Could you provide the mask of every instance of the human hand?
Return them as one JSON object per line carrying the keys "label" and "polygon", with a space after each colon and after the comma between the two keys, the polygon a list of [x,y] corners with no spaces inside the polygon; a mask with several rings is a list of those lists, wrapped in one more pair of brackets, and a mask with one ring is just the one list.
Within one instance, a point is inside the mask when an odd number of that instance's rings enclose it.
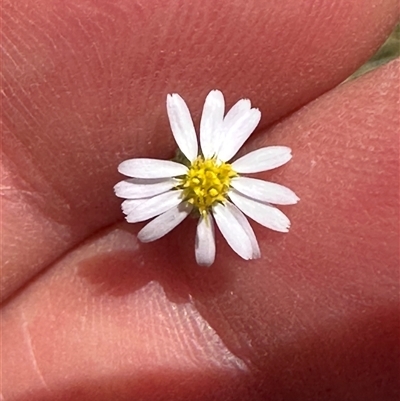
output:
{"label": "human hand", "polygon": [[[292,400],[395,400],[398,395],[398,126],[397,103],[398,62],[318,97],[342,81],[378,47],[395,23],[397,1],[336,3],[295,2],[275,4],[259,1],[199,2],[130,2],[74,1],[56,3],[44,2],[9,2],[3,5],[5,59],[4,64],[3,216],[2,317],[2,399],[9,400]],[[166,93],[177,92],[185,98],[198,121],[205,95],[213,88],[222,89],[230,105],[246,96],[262,111],[263,121],[246,148],[281,144],[293,148],[293,159],[286,166],[262,176],[294,189],[302,201],[294,207],[282,208],[292,221],[290,234],[279,234],[254,226],[264,258],[249,262],[240,260],[219,237],[217,259],[210,269],[199,268],[194,261],[194,222],[189,220],[158,242],[140,245],[135,238],[139,226],[123,224],[119,203],[111,187],[121,178],[115,170],[120,161],[136,156],[169,158],[175,150],[164,108]],[[280,118],[282,123],[269,129]]]}

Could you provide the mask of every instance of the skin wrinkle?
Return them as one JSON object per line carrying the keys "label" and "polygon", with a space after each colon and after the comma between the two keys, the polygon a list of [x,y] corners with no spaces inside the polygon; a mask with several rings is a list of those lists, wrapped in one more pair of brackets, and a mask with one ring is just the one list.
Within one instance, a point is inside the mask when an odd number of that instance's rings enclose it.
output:
{"label": "skin wrinkle", "polygon": [[[35,167],[30,160],[28,161],[29,165],[29,169],[26,173],[25,177],[21,174],[17,174],[18,166],[18,161],[7,157],[7,154],[3,159],[3,168],[2,183],[6,182],[8,187],[14,187],[16,191],[22,195],[29,196],[25,202],[18,200],[18,207],[25,203],[27,207],[33,208],[42,215],[46,214],[49,219],[53,218],[55,224],[57,221],[56,216],[49,213],[49,207],[46,198],[49,192],[53,194],[53,203],[52,208],[57,210],[59,214],[63,210],[68,213],[70,208],[61,195],[57,196],[57,190],[50,186]],[[12,148],[9,141],[7,141],[4,146],[12,151],[6,153],[8,154],[17,154],[16,147]],[[10,203],[15,203],[15,199],[9,199]],[[62,225],[62,222],[57,222]]]}
{"label": "skin wrinkle", "polygon": [[[7,116],[8,118],[9,116],[8,121],[12,122],[15,117],[16,114],[24,120],[28,126],[29,127],[30,127],[30,123],[26,117],[21,115],[21,113],[19,109],[16,105],[11,105],[11,113],[9,114],[6,110],[4,113],[5,120],[6,120],[4,125],[7,126]],[[18,99],[18,103],[20,103],[21,105],[21,103]],[[11,117],[10,114],[12,114],[13,115],[11,119]],[[4,90],[2,93],[5,94]],[[13,98],[16,96],[12,96]],[[11,125],[13,124],[8,124]]]}
{"label": "skin wrinkle", "polygon": [[[180,344],[181,348],[185,349],[189,349],[188,356],[193,363],[196,364],[196,359],[193,352],[193,348],[191,346],[189,341],[192,334],[192,330],[193,326],[190,320],[183,319],[176,315],[176,309],[172,307],[169,311],[169,316],[172,321],[177,322],[177,324],[173,325],[172,329],[170,333],[173,332],[174,336]],[[183,325],[189,323],[189,330],[185,331]],[[159,337],[155,331],[155,338]],[[185,310],[184,315],[186,318],[187,314]],[[160,346],[160,351],[164,347]],[[178,317],[178,319],[175,318]]]}
{"label": "skin wrinkle", "polygon": [[[241,297],[236,296],[235,301],[232,301],[232,291],[224,291],[222,297],[212,307],[213,315],[211,318],[207,306],[201,300],[203,296],[199,297],[196,287],[191,285],[192,290],[190,296],[200,313],[209,323],[222,339],[224,339],[224,333],[231,333],[228,341],[223,340],[225,345],[229,351],[243,362],[247,367],[251,371],[257,370],[257,366],[252,363],[252,357],[256,351],[252,348],[251,337],[246,335],[246,330],[240,322],[233,322],[229,315],[220,305],[228,304],[238,305],[246,310],[245,314],[251,316],[254,309],[254,304]],[[189,283],[196,282],[195,275],[189,274],[185,272],[188,278]],[[257,319],[255,319],[250,329],[254,329],[260,326]],[[232,277],[228,278],[230,283],[231,279],[235,283],[235,276],[231,273]],[[210,295],[214,291],[210,291],[206,295]]]}
{"label": "skin wrinkle", "polygon": [[[93,42],[93,46],[95,50],[95,54],[96,54],[98,62],[99,63],[102,70],[106,69],[105,68],[105,67],[103,59],[100,54],[98,44],[95,42]],[[78,25],[88,39],[89,41],[91,37],[91,36],[87,30],[85,28],[81,21],[81,19],[77,18]]]}
{"label": "skin wrinkle", "polygon": [[[17,80],[23,78],[26,82],[27,78],[26,74],[30,72],[30,69],[33,69],[33,72],[38,73],[37,77],[44,78],[43,74],[39,69],[39,64],[42,70],[45,64],[34,63],[39,59],[38,53],[32,54],[36,48],[43,49],[43,44],[39,38],[38,39],[34,33],[37,29],[51,43],[54,50],[58,49],[52,38],[40,28],[39,24],[33,24],[31,19],[26,18],[24,14],[19,12],[19,10],[13,10],[18,13],[19,19],[21,19],[28,22],[30,28],[25,28],[25,24],[20,21],[12,21],[12,19],[7,19],[8,13],[2,13],[3,18],[6,18],[4,25],[9,28],[6,33],[2,32],[4,37],[7,38],[7,33],[10,37],[9,41],[14,50],[19,54],[18,49],[22,43],[25,49],[29,54],[26,58],[21,55],[22,61],[21,66],[25,67],[22,75],[16,77]],[[29,40],[34,40],[34,46],[29,46],[27,41],[23,40],[23,35],[27,35]],[[51,60],[46,60],[46,68],[50,64],[54,69],[54,65]],[[18,34],[20,32],[23,34]]]}
{"label": "skin wrinkle", "polygon": [[[242,327],[235,325],[231,325],[229,317],[221,308],[216,307],[215,315],[220,316],[215,320],[207,320],[212,328],[218,333],[221,338],[224,338],[224,333],[228,331],[234,334],[232,339],[231,337],[228,341],[224,343],[227,348],[238,360],[242,361],[247,370],[251,372],[258,370],[258,367],[252,362],[252,355],[255,351],[252,349],[251,338],[250,338],[243,334]],[[200,311],[204,306],[196,302],[195,305]],[[203,315],[208,318],[208,314]],[[249,305],[244,303],[241,305]],[[251,329],[255,329],[254,325]],[[241,335],[237,334],[235,333],[241,333]]]}
{"label": "skin wrinkle", "polygon": [[[13,62],[14,66],[19,64],[18,69],[21,74],[15,74],[15,70],[11,69],[8,71],[10,76],[15,75],[15,81],[19,82],[20,79],[24,79],[22,83],[26,83],[26,78],[25,74],[31,70],[32,68],[34,73],[40,73],[32,59],[29,58],[29,56],[24,56],[22,52],[29,53],[31,50],[31,46],[24,40],[22,35],[15,36],[18,31],[18,26],[16,26],[14,30],[10,28],[5,34],[4,31],[2,37],[12,48],[12,52],[16,58],[21,58],[18,61],[14,60],[11,53],[9,53],[10,58],[5,58],[4,62],[9,60]],[[39,41],[30,33],[29,39],[33,39],[36,43],[36,45],[39,45]],[[27,34],[29,32],[23,30],[23,33]],[[24,67],[23,69],[20,67]]]}
{"label": "skin wrinkle", "polygon": [[[3,297],[7,291],[7,286],[18,283],[26,272],[23,267],[30,268],[30,260],[21,261],[18,257],[19,252],[15,252],[16,247],[21,247],[26,250],[30,250],[31,253],[37,257],[39,261],[44,261],[42,253],[39,245],[53,246],[53,255],[57,257],[62,250],[61,246],[56,243],[61,239],[68,240],[68,229],[65,225],[59,224],[55,221],[49,221],[49,214],[38,213],[40,209],[44,210],[43,202],[44,200],[43,194],[39,194],[37,190],[38,186],[32,188],[32,181],[28,182],[21,182],[21,177],[17,177],[11,172],[13,168],[7,168],[8,162],[7,157],[3,158],[2,183],[7,185],[8,188],[7,195],[2,197],[2,204],[3,208],[13,212],[2,215],[2,225],[4,238],[10,238],[9,241],[3,244],[2,273],[2,279],[1,292]],[[23,241],[17,233],[18,229],[22,229],[27,235],[39,229],[46,233],[39,239],[44,242],[38,242],[38,238],[33,238]],[[8,264],[12,265],[15,263],[19,264],[19,270],[7,269]],[[32,245],[32,239],[35,241],[35,246]],[[18,180],[18,185],[14,184],[16,179]],[[55,197],[53,205],[57,205]],[[32,175],[32,168],[30,172]]]}
{"label": "skin wrinkle", "polygon": [[38,362],[35,355],[34,348],[32,343],[32,339],[29,331],[28,322],[25,315],[23,311],[22,311],[21,315],[23,323],[22,324],[22,329],[24,337],[26,341],[26,346],[27,344],[29,354],[31,358],[32,365],[41,383],[46,390],[50,391],[49,387],[48,386],[38,365]]}
{"label": "skin wrinkle", "polygon": [[[177,317],[170,320],[178,323],[173,326],[175,334],[181,341],[183,349],[189,350],[189,358],[197,365],[203,358],[208,360],[211,364],[223,369],[231,369],[234,367],[244,371],[248,371],[246,365],[238,358],[231,353],[225,346],[221,338],[203,318],[196,309],[194,303],[188,302],[185,307],[184,319]],[[203,337],[205,341],[199,344],[196,340],[199,336]],[[174,308],[170,311],[178,310]],[[187,351],[181,354],[187,354]]]}
{"label": "skin wrinkle", "polygon": [[[2,32],[2,38],[6,43],[12,47],[12,49],[10,49],[15,56],[3,59],[3,62],[10,60],[13,64],[17,71],[21,73],[18,77],[21,77],[23,72],[24,72],[22,68],[27,62],[27,58],[22,55],[22,50],[20,51],[18,46],[14,43],[12,39],[14,37],[14,33],[12,30],[7,33]],[[23,44],[25,48],[24,50],[29,50],[29,46],[27,46],[25,42],[20,39],[18,40]],[[10,55],[5,45],[3,50],[6,55]],[[13,72],[16,73],[15,69]]]}
{"label": "skin wrinkle", "polygon": [[[54,48],[56,48],[58,47],[54,45],[54,43],[50,37],[41,29],[39,25],[34,27],[40,31],[38,32],[44,33],[47,38],[48,36],[50,40],[51,39]],[[73,49],[69,43],[68,40],[67,42],[63,36],[61,36],[64,40],[64,41],[69,48],[69,49],[73,51]],[[65,22],[61,19],[59,19],[59,22]],[[58,17],[55,13],[54,16],[58,18]],[[84,127],[84,124],[81,125]],[[79,115],[78,116],[79,118]]]}
{"label": "skin wrinkle", "polygon": [[[208,358],[216,366],[227,369],[232,369],[232,365],[244,372],[248,372],[249,370],[244,361],[232,354],[216,331],[204,320],[195,307],[195,303],[191,302],[186,305],[190,306],[187,314],[187,318],[183,321],[182,329],[187,331],[187,323],[190,322],[191,332],[188,336],[185,337],[186,343],[190,344],[193,351],[191,355],[194,361],[199,358],[195,356],[195,352],[200,354],[204,357]],[[205,344],[197,344],[194,340],[198,335],[198,333],[204,333],[205,340]],[[215,356],[219,354],[220,361]],[[211,355],[211,358],[206,355]]]}
{"label": "skin wrinkle", "polygon": [[[8,59],[13,63],[13,67],[18,70],[20,70],[20,68],[16,62],[10,55],[5,48],[2,49],[3,55],[3,63],[4,63],[4,58]],[[7,37],[3,36],[2,39],[2,40],[9,41]],[[1,72],[2,82],[3,80],[3,72]],[[4,90],[2,88],[2,94],[4,94]],[[14,46],[11,44],[10,42],[11,46]],[[4,64],[3,64],[3,68],[4,68]],[[7,57],[4,57],[5,56]]]}

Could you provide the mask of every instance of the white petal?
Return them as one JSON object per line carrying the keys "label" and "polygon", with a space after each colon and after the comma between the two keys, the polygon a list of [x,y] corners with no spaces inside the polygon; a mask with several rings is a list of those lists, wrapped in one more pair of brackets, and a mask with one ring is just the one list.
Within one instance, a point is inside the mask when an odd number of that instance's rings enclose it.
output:
{"label": "white petal", "polygon": [[284,232],[289,232],[290,222],[283,212],[271,205],[256,201],[245,196],[234,190],[229,192],[229,196],[232,201],[242,212],[260,224],[275,231]]}
{"label": "white petal", "polygon": [[256,259],[261,257],[261,253],[260,250],[259,245],[254,232],[249,222],[242,212],[234,205],[228,202],[226,202],[232,214],[240,224],[245,231],[251,243],[252,249],[252,259]]}
{"label": "white petal", "polygon": [[122,205],[121,205],[123,213],[126,215],[130,214],[138,205],[143,203],[149,200],[149,198],[145,198],[143,199],[124,200],[126,201],[122,202]]}
{"label": "white petal", "polygon": [[138,179],[135,178],[131,179],[127,179],[116,184],[114,188],[116,196],[127,199],[138,199],[142,198],[151,197],[167,191],[177,185],[177,180],[169,178],[165,179],[155,179],[151,180],[147,179]]}
{"label": "white petal", "polygon": [[193,207],[186,202],[183,202],[164,213],[160,215],[148,223],[144,228],[139,231],[138,235],[138,239],[142,242],[149,242],[154,241],[162,237],[168,233],[172,230],[184,220],[190,213]]}
{"label": "white petal", "polygon": [[198,155],[198,146],[196,134],[190,112],[184,100],[177,94],[167,95],[167,110],[170,124],[173,135],[178,146],[184,155],[192,162]]}
{"label": "white petal", "polygon": [[225,139],[227,133],[236,122],[242,115],[247,113],[251,108],[251,103],[249,99],[241,99],[229,110],[224,119],[219,132],[215,139],[215,143],[214,146],[217,153]]}
{"label": "white petal", "polygon": [[236,207],[227,201],[224,205],[218,204],[213,207],[213,215],[220,230],[227,242],[234,251],[245,260],[252,259],[253,255],[253,249],[251,241],[246,230],[236,218],[232,211],[232,209]]}
{"label": "white petal", "polygon": [[224,119],[224,123],[226,127],[230,127],[234,125],[236,122],[238,120],[251,109],[251,103],[249,99],[241,99],[229,110]]}
{"label": "white petal", "polygon": [[187,173],[188,169],[185,165],[168,160],[164,160],[141,158],[137,158],[133,159],[130,159],[123,162],[118,166],[118,170],[120,173],[130,177],[152,179],[173,177],[183,175]]}
{"label": "white petal", "polygon": [[208,266],[212,265],[215,259],[216,250],[215,237],[214,222],[211,214],[207,214],[205,217],[202,215],[199,220],[196,233],[195,252],[196,261],[199,265],[204,266]]}
{"label": "white petal", "polygon": [[215,145],[220,143],[219,138],[221,125],[223,121],[225,105],[223,94],[218,90],[213,90],[208,95],[205,101],[202,114],[200,126],[200,140],[202,152],[205,158],[211,158],[218,150]]}
{"label": "white petal", "polygon": [[292,157],[290,148],[283,146],[271,146],[258,149],[247,154],[232,163],[232,168],[239,173],[253,173],[270,170],[281,166],[287,163]]}
{"label": "white petal", "polygon": [[235,189],[248,197],[264,202],[284,205],[288,205],[298,203],[299,199],[293,191],[286,187],[275,183],[247,177],[236,177],[231,180],[230,184]]}
{"label": "white petal", "polygon": [[257,109],[252,109],[242,114],[229,128],[225,127],[225,119],[222,130],[226,132],[225,137],[219,149],[217,156],[219,160],[228,161],[234,156],[256,128],[261,118],[261,112]]}
{"label": "white petal", "polygon": [[147,220],[153,217],[161,214],[172,208],[182,202],[182,190],[172,190],[153,197],[141,203],[135,208],[127,215],[126,220],[131,223],[134,223]]}

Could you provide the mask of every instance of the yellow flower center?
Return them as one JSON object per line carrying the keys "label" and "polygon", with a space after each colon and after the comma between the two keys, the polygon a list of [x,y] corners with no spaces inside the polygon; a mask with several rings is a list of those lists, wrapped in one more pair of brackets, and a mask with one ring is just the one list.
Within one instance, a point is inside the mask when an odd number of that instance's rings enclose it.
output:
{"label": "yellow flower center", "polygon": [[189,169],[187,175],[183,177],[181,183],[177,187],[184,190],[184,196],[186,200],[198,209],[201,214],[205,214],[215,203],[225,201],[227,193],[229,189],[231,179],[237,175],[230,164],[219,162],[215,159],[205,159],[200,155],[192,164]]}

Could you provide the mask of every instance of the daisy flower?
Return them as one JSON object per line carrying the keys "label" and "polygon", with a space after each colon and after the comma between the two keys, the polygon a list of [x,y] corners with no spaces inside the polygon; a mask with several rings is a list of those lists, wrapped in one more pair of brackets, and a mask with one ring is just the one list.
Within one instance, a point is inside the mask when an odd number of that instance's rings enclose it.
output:
{"label": "daisy flower", "polygon": [[240,99],[225,115],[225,104],[222,92],[213,89],[208,95],[205,101],[200,124],[200,152],[196,133],[190,113],[184,100],[177,94],[167,95],[167,110],[170,124],[175,141],[185,158],[185,162],[179,163],[175,161],[141,158],[137,158],[124,161],[117,167],[120,173],[131,178],[119,182],[114,188],[117,196],[126,199],[122,204],[122,209],[128,222],[133,223],[145,221],[154,218],[138,232],[138,239],[144,243],[159,239],[171,231],[193,212],[199,216],[195,242],[195,258],[199,265],[209,266],[214,262],[216,253],[215,234],[215,222],[230,247],[245,260],[260,258],[260,249],[253,230],[245,215],[267,228],[281,232],[288,232],[290,220],[278,209],[270,204],[288,205],[297,203],[299,199],[293,191],[279,184],[242,176],[242,174],[254,173],[270,170],[283,165],[291,159],[291,149],[284,146],[269,146],[251,152],[232,162],[233,158],[258,125],[262,114],[258,109],[252,108],[249,99]]}

